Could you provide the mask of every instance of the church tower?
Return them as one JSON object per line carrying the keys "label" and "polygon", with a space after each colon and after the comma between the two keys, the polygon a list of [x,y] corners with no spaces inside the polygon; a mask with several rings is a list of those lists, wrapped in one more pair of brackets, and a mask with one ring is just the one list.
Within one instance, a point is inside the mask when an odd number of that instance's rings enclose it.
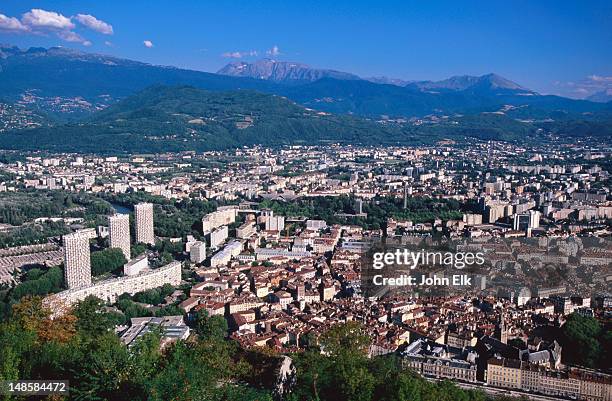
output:
{"label": "church tower", "polygon": [[502,343],[507,344],[508,338],[508,332],[507,328],[505,324],[504,310],[502,308],[500,316],[496,325],[495,334],[495,338],[496,338],[502,342]]}

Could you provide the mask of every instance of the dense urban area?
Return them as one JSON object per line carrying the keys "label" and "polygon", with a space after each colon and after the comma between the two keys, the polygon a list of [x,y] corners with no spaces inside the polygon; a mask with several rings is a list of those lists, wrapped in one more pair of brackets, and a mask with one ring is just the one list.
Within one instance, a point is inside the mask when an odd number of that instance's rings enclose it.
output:
{"label": "dense urban area", "polygon": [[[70,380],[70,399],[152,400],[472,400],[525,398],[612,401],[611,351],[612,283],[612,211],[610,147],[591,139],[528,146],[475,139],[459,143],[449,140],[423,147],[327,146],[244,147],[227,151],[113,155],[4,152],[0,155],[0,356],[0,380]],[[437,243],[444,240],[484,250],[488,266],[474,273],[469,287],[369,293],[366,255],[373,244]],[[443,265],[435,273],[444,276]]]}

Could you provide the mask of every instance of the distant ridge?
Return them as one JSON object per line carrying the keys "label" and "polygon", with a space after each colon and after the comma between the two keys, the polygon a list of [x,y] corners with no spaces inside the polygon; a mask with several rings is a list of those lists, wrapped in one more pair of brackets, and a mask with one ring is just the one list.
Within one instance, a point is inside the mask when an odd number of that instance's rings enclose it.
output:
{"label": "distant ridge", "polygon": [[491,73],[485,75],[479,76],[461,75],[438,81],[408,81],[400,79],[390,78],[384,76],[365,78],[371,82],[381,84],[388,84],[403,87],[409,87],[416,88],[423,91],[462,91],[475,89],[480,90],[498,91],[502,90],[522,92],[532,94],[537,94],[534,91],[527,89],[512,81],[497,74]]}
{"label": "distant ridge", "polygon": [[440,81],[425,81],[415,82],[411,84],[423,90],[445,90],[462,91],[471,89],[492,90],[505,90],[525,92],[535,94],[535,92],[525,88],[514,82],[494,73],[490,73],[482,76],[470,76],[468,75],[456,76]]}
{"label": "distant ridge", "polygon": [[233,62],[220,69],[217,73],[223,75],[269,80],[278,82],[295,81],[312,82],[324,78],[331,78],[343,80],[361,79],[353,74],[327,69],[317,69],[301,63],[293,62],[278,61],[271,59],[263,59],[252,63],[242,62]]}
{"label": "distant ridge", "polygon": [[588,97],[587,100],[595,102],[605,103],[610,102],[612,101],[612,88],[608,89],[597,92]]}
{"label": "distant ridge", "polygon": [[416,88],[423,91],[437,90],[462,91],[471,89],[497,91],[501,90],[512,91],[518,91],[535,95],[535,92],[525,88],[516,83],[497,74],[492,73],[481,76],[473,76],[467,75],[455,76],[439,81],[409,81],[382,76],[378,77],[362,78],[354,74],[335,70],[314,68],[302,63],[295,62],[279,61],[271,59],[263,59],[251,63],[242,61],[232,62],[217,71],[218,74],[239,77],[245,77],[284,83],[295,82],[313,82],[325,78],[329,78],[341,80],[363,80],[378,84],[382,84]]}

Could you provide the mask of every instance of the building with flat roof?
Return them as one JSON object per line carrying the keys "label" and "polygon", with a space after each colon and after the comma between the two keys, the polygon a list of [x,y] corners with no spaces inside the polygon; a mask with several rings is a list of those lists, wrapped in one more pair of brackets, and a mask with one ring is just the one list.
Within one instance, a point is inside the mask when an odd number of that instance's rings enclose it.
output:
{"label": "building with flat roof", "polygon": [[150,203],[140,203],[134,206],[135,216],[136,242],[154,245],[155,244],[154,229],[154,216],[153,205]]}
{"label": "building with flat roof", "polygon": [[83,233],[77,232],[69,234],[63,236],[64,258],[65,267],[64,274],[66,284],[69,289],[82,287],[91,285],[91,269],[89,241],[89,237],[87,233]]}
{"label": "building with flat roof", "polygon": [[130,229],[129,214],[116,214],[109,217],[109,234],[110,248],[116,248],[121,249],[125,257],[128,262],[131,258]]}
{"label": "building with flat roof", "polygon": [[132,295],[139,292],[169,284],[175,286],[179,285],[181,281],[181,263],[178,261],[174,261],[166,265],[156,269],[146,269],[135,275],[131,276],[124,276],[101,281],[94,284],[69,289],[49,296],[44,299],[43,303],[52,310],[55,316],[65,313],[69,307],[91,295],[101,299],[106,302],[115,303],[118,296],[124,293],[128,293]]}
{"label": "building with flat roof", "polygon": [[271,216],[266,219],[265,226],[266,231],[280,231],[284,230],[285,226],[285,220],[284,216]]}
{"label": "building with flat roof", "polygon": [[191,244],[189,251],[190,257],[190,261],[197,264],[203,262],[206,258],[206,243],[201,241],[196,241]]}
{"label": "building with flat roof", "polygon": [[215,229],[211,232],[210,233],[210,247],[213,248],[218,248],[228,237],[228,226],[222,226],[220,227]]}
{"label": "building with flat roof", "polygon": [[178,340],[184,340],[188,338],[190,333],[190,329],[185,323],[182,316],[167,316],[163,317],[139,317],[131,319],[131,325],[121,336],[121,341],[129,347],[132,347],[138,340],[148,333],[159,327],[161,332],[161,346],[163,347],[170,342]]}
{"label": "building with flat roof", "polygon": [[211,267],[217,267],[225,265],[234,257],[238,256],[242,251],[243,246],[240,241],[234,240],[226,245],[224,248],[211,257]]}
{"label": "building with flat roof", "polygon": [[235,222],[237,215],[237,209],[232,207],[232,208],[223,209],[219,208],[217,211],[210,213],[206,215],[202,218],[202,229],[204,234],[208,234],[216,228],[225,225],[231,224]]}
{"label": "building with flat roof", "polygon": [[134,276],[139,274],[143,271],[149,268],[148,258],[146,254],[143,254],[131,260],[124,265],[124,275],[129,276]]}

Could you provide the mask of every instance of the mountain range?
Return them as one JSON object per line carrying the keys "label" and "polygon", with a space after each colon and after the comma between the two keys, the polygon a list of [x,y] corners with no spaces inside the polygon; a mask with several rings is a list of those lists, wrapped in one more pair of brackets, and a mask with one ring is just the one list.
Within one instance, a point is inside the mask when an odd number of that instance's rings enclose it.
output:
{"label": "mountain range", "polygon": [[[159,143],[174,149],[185,149],[188,143],[202,150],[254,143],[286,143],[303,138],[326,140],[358,138],[360,142],[368,143],[368,135],[383,135],[390,143],[424,139],[424,133],[438,139],[449,134],[505,139],[520,137],[546,123],[549,129],[558,130],[563,122],[578,121],[580,136],[595,132],[591,126],[607,127],[612,117],[612,103],[600,103],[539,94],[496,74],[477,76],[458,76],[440,81],[404,81],[385,78],[362,78],[350,73],[312,68],[304,64],[278,61],[268,59],[253,63],[236,62],[228,64],[217,73],[211,73],[150,64],[104,55],[81,52],[64,48],[31,48],[26,50],[3,44],[0,48],[0,106],[35,116],[38,123],[12,127],[17,128],[42,126],[26,133],[12,133],[13,146],[5,134],[0,134],[2,147],[32,147],[33,142],[44,148],[69,149],[69,145],[55,146],[51,139],[58,134],[67,141],[79,139],[78,130],[91,129],[114,150],[135,151],[139,146],[125,144],[125,139],[143,138],[149,149],[160,149]],[[231,118],[224,114],[223,108],[231,108],[231,104],[216,97],[220,92],[223,98],[238,102],[240,110]],[[163,106],[130,109],[135,105],[147,104],[147,95]],[[177,99],[177,93],[190,95],[190,107],[186,106]],[[278,104],[280,98],[284,104],[266,111],[260,108],[257,102],[269,105]],[[178,137],[165,128],[178,123]],[[239,118],[256,113],[253,124]],[[149,136],[140,128],[145,126],[158,131]],[[28,141],[27,135],[38,135],[41,141]],[[122,108],[129,112],[129,118],[120,117]],[[174,114],[190,116],[186,123]],[[165,102],[161,94],[175,100],[170,104]],[[206,105],[202,110],[196,108],[197,100]],[[162,113],[164,107],[174,110],[173,114]],[[207,123],[202,125],[188,121],[199,119]],[[203,139],[207,135],[217,135],[220,139]],[[195,130],[192,140],[183,135]],[[272,127],[283,132],[272,134]],[[164,115],[163,123],[155,119]],[[205,90],[195,96],[194,90]]]}
{"label": "mountain range", "polygon": [[424,91],[463,91],[467,90],[514,91],[527,95],[536,95],[536,93],[494,73],[478,76],[456,76],[440,81],[407,81],[385,77],[361,78],[354,74],[334,70],[313,68],[305,64],[293,62],[279,61],[271,59],[263,59],[252,63],[242,62],[232,62],[220,69],[217,74],[239,77],[246,77],[290,84],[312,82],[325,78],[331,78],[341,80],[364,80],[379,84],[388,84],[403,87],[407,87]]}
{"label": "mountain range", "polygon": [[[209,90],[226,90],[249,89],[286,96],[307,106],[325,111],[356,114],[374,117],[385,115],[396,117],[420,117],[430,114],[443,114],[496,111],[505,105],[529,107],[533,118],[541,118],[543,114],[561,111],[572,113],[594,112],[607,109],[607,106],[587,101],[540,95],[496,74],[480,76],[459,76],[436,82],[428,81],[405,82],[401,85],[383,84],[360,78],[353,74],[330,70],[313,69],[303,64],[266,60],[254,63],[230,63],[216,74],[164,66],[158,66],[110,56],[80,52],[62,47],[21,49],[5,45],[0,47],[0,96],[9,101],[22,100],[24,94],[29,94],[34,104],[41,98],[75,99],[80,98],[93,105],[102,107],[152,85],[189,85]],[[58,109],[57,116],[70,114]]]}
{"label": "mountain range", "polygon": [[245,77],[285,83],[297,83],[312,82],[324,78],[330,78],[344,80],[360,79],[357,75],[328,69],[316,69],[302,63],[277,61],[272,59],[263,59],[253,63],[239,62],[233,62],[228,64],[219,70],[217,74],[239,77]]}

